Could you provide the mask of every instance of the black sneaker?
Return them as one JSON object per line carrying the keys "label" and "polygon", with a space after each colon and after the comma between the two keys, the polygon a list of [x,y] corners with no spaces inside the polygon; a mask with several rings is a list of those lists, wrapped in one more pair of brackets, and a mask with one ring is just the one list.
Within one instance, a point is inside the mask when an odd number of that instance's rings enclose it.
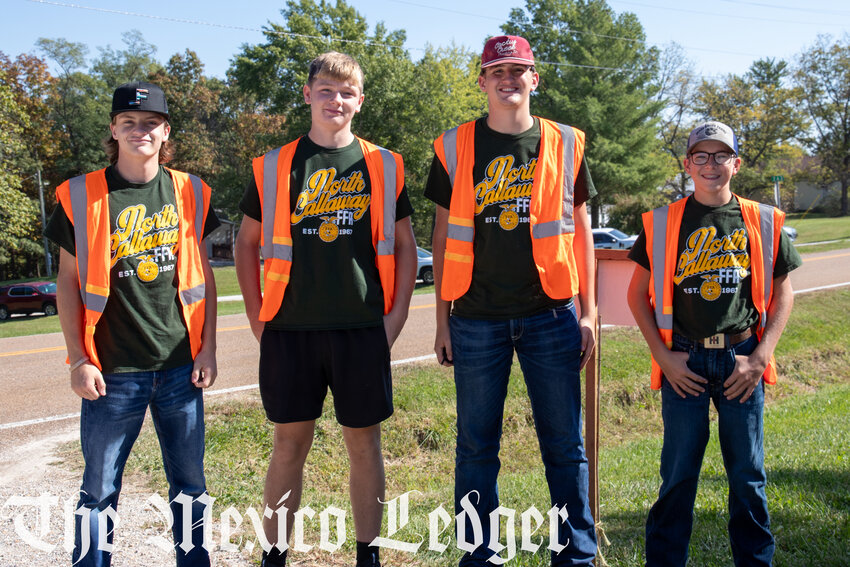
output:
{"label": "black sneaker", "polygon": [[284,554],[281,556],[275,557],[271,557],[268,553],[264,551],[261,560],[260,567],[286,567],[286,555]]}
{"label": "black sneaker", "polygon": [[381,567],[381,564],[376,555],[377,554],[372,554],[370,558],[363,560],[357,561],[356,566],[354,567]]}

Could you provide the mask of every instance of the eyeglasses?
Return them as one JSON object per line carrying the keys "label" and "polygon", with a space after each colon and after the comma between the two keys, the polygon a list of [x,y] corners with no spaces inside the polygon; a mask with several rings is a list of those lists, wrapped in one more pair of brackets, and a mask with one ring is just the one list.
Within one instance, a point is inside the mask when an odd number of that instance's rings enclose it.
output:
{"label": "eyeglasses", "polygon": [[713,156],[714,160],[717,165],[723,165],[737,157],[736,154],[724,151],[712,153],[704,152],[695,152],[690,155],[690,158],[693,164],[698,165],[704,165],[708,163],[710,158]]}

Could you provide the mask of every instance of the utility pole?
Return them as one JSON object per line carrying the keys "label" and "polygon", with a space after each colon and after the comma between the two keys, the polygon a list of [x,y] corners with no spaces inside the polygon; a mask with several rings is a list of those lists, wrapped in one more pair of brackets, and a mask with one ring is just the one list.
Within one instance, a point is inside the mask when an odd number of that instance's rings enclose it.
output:
{"label": "utility pole", "polygon": [[47,277],[52,277],[52,266],[51,255],[49,249],[47,237],[43,234],[46,227],[46,216],[43,191],[41,168],[37,169],[37,179],[42,221],[42,232],[45,257]]}

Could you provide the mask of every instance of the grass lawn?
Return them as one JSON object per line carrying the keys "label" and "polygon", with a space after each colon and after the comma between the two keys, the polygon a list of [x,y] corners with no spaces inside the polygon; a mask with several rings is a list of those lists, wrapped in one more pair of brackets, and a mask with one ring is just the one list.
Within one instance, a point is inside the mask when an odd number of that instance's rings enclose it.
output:
{"label": "grass lawn", "polygon": [[[769,389],[765,415],[768,495],[777,543],[776,566],[838,566],[850,563],[847,543],[850,539],[850,457],[847,440],[850,436],[850,355],[847,348],[850,320],[846,314],[850,290],[840,289],[799,296],[778,352],[780,383]],[[659,488],[658,466],[661,444],[660,396],[648,388],[649,356],[637,330],[613,329],[603,332],[600,481],[602,529],[608,540],[600,548],[610,566],[642,566],[643,522]],[[425,550],[429,544],[428,514],[440,507],[453,516],[454,390],[451,370],[429,365],[394,368],[395,415],[383,425],[388,498],[410,492],[409,524],[392,537],[399,540],[424,543],[417,554],[383,550],[387,565],[450,566],[458,560],[451,527],[438,538],[450,547],[443,553]],[[243,515],[250,508],[261,511],[262,486],[271,448],[271,432],[257,394],[236,399],[207,402],[207,476],[210,493],[217,498],[214,518],[231,505]],[[533,504],[544,516],[548,508],[548,497],[524,383],[515,367],[505,411],[500,486],[502,505],[516,510],[517,549],[520,544],[519,515]],[[353,555],[353,531],[347,494],[347,456],[329,403],[317,424],[313,448],[307,463],[302,504],[316,510],[316,520],[306,522],[306,542],[318,545],[318,513],[332,505],[346,511],[347,540],[343,550],[334,556],[319,550],[292,556],[308,564],[337,565]],[[732,565],[726,534],[726,482],[716,438],[716,429],[705,458],[696,508],[696,525],[691,547],[692,566]],[[153,490],[165,487],[158,447],[152,430],[147,427],[128,464],[128,471],[146,478]],[[521,551],[508,565],[548,566],[545,524],[532,539],[543,544],[537,554]],[[246,516],[243,542],[254,538]],[[79,460],[77,449],[68,452],[71,460]]]}
{"label": "grass lawn", "polygon": [[798,247],[799,253],[811,253],[846,248],[850,245],[850,217],[829,217],[821,213],[791,213],[786,216],[786,225],[796,228],[798,232],[798,238],[795,242],[795,245],[805,244],[814,242],[833,241],[828,244],[822,244]]}

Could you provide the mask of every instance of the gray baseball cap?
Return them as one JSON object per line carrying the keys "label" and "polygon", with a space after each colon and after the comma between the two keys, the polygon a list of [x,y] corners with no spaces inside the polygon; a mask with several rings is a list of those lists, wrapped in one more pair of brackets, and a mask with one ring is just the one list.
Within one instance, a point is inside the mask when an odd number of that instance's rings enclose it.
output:
{"label": "gray baseball cap", "polygon": [[704,141],[712,140],[721,142],[731,149],[737,156],[738,152],[738,143],[737,138],[730,127],[718,121],[708,121],[699,125],[692,130],[689,136],[687,146],[687,154],[690,154],[692,148],[697,144]]}

